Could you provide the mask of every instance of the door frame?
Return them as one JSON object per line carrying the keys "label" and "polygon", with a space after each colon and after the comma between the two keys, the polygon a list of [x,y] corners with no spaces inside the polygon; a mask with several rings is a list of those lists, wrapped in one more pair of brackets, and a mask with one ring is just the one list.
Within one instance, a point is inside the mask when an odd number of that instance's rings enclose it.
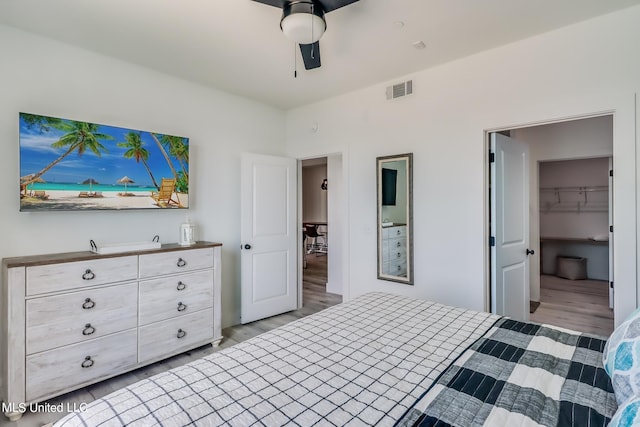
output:
{"label": "door frame", "polygon": [[[298,250],[298,308],[303,308],[303,258],[305,249],[302,240],[302,228],[303,224],[302,211],[302,161],[325,157],[327,158],[327,177],[329,192],[332,187],[341,189],[341,197],[331,199],[336,206],[332,208],[328,205],[327,216],[327,222],[330,227],[333,222],[335,229],[339,226],[342,233],[334,233],[329,237],[331,247],[327,256],[327,280],[331,280],[331,269],[338,270],[339,276],[342,283],[342,300],[346,301],[350,298],[349,285],[349,241],[348,188],[346,184],[347,170],[347,155],[345,151],[333,151],[295,157],[297,161],[297,190],[298,206],[297,210]],[[341,166],[339,174],[329,166],[329,157],[340,157]]]}
{"label": "door frame", "polygon": [[[615,257],[614,264],[614,276],[618,284],[615,288],[614,299],[614,326],[618,325],[637,307],[638,293],[636,266],[640,263],[639,239],[637,233],[640,223],[640,218],[637,217],[636,190],[640,185],[640,178],[636,173],[640,154],[636,148],[636,95],[627,93],[570,103],[567,111],[563,114],[536,120],[524,120],[516,124],[492,126],[482,129],[484,153],[483,159],[484,181],[484,242],[483,246],[484,258],[484,306],[486,311],[490,311],[490,287],[491,283],[490,270],[490,248],[488,243],[490,235],[490,198],[489,133],[508,130],[609,115],[613,115],[613,151],[614,177],[613,188],[614,204],[613,209],[616,237],[613,242]],[[547,106],[550,111],[558,111],[557,106]]]}

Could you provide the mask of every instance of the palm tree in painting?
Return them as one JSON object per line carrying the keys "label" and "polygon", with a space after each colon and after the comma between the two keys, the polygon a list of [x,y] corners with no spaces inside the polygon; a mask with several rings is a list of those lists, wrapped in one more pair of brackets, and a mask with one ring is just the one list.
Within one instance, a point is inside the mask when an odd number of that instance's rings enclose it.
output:
{"label": "palm tree in painting", "polygon": [[[188,171],[189,153],[188,138],[168,135],[158,135],[151,133],[152,136],[166,160],[168,165],[177,181],[182,181],[182,186],[184,192],[188,192]],[[176,159],[180,165],[181,172],[176,171],[175,167],[169,156],[171,156]]]}
{"label": "palm tree in painting", "polygon": [[[158,147],[160,151],[164,157],[169,167],[172,172],[173,176],[176,180],[178,179],[178,175],[173,164],[170,159],[169,155],[161,142],[158,138],[158,136],[154,133],[150,133],[150,134],[153,138],[158,146]],[[163,137],[161,134],[161,138]]]}
{"label": "palm tree in painting", "polygon": [[40,171],[29,176],[25,181],[20,183],[25,185],[35,181],[54,166],[76,150],[78,156],[82,156],[86,151],[90,151],[100,157],[102,152],[109,152],[100,142],[100,140],[109,140],[114,138],[110,135],[98,132],[100,125],[85,122],[61,120],[48,123],[50,126],[66,133],[53,143],[51,147],[58,148],[67,148],[64,152]]}
{"label": "palm tree in painting", "polygon": [[156,181],[149,166],[148,165],[147,160],[149,157],[149,151],[144,146],[144,142],[142,141],[140,133],[130,132],[125,135],[126,142],[117,143],[117,146],[128,149],[124,154],[124,158],[133,159],[138,163],[142,162],[153,183],[156,188],[160,188]]}
{"label": "palm tree in painting", "polygon": [[55,125],[59,124],[62,120],[62,119],[57,118],[26,113],[20,113],[21,120],[24,122],[25,126],[29,129],[37,128],[40,133],[47,132]]}
{"label": "palm tree in painting", "polygon": [[162,135],[160,139],[161,143],[168,149],[170,155],[174,157],[179,162],[182,172],[184,176],[188,181],[188,167],[187,167],[189,159],[189,149],[187,139],[182,137],[166,135]]}

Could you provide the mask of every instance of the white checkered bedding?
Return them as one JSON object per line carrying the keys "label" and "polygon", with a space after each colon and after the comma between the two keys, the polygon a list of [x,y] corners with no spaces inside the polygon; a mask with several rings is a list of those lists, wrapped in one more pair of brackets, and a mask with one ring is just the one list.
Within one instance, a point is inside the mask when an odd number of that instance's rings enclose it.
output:
{"label": "white checkered bedding", "polygon": [[86,411],[72,414],[55,423],[54,427],[91,426],[205,426],[228,425],[238,426],[267,425],[332,426],[393,425],[454,360],[494,324],[498,316],[446,306],[432,302],[383,293],[370,293],[291,323],[185,365],[146,379],[92,402]]}

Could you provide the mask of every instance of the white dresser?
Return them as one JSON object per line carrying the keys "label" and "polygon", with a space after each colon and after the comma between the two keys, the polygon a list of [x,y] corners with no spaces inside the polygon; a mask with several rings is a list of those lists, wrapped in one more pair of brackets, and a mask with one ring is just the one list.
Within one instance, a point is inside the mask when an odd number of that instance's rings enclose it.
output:
{"label": "white dresser", "polygon": [[3,284],[0,296],[0,318],[2,345],[0,353],[0,398],[6,416],[13,420],[21,418],[20,405],[38,402],[168,357],[208,343],[218,345],[221,340],[221,243],[199,242],[192,246],[164,245],[159,249],[108,255],[80,252],[3,259]]}
{"label": "white dresser", "polygon": [[382,274],[397,276],[407,276],[407,225],[395,225],[382,227],[381,245],[382,247]]}

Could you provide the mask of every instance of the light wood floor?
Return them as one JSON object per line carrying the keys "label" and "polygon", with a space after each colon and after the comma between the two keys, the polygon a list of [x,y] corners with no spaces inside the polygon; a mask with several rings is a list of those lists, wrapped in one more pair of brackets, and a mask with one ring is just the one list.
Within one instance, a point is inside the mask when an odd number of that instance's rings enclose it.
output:
{"label": "light wood floor", "polygon": [[307,255],[307,267],[304,271],[303,280],[303,307],[300,309],[244,325],[238,325],[223,329],[224,339],[219,347],[214,348],[210,345],[205,346],[119,376],[101,382],[50,400],[46,403],[53,405],[63,404],[64,413],[26,412],[18,422],[10,422],[0,413],[0,427],[39,427],[57,420],[66,414],[66,407],[89,402],[106,395],[116,390],[174,367],[180,366],[190,361],[231,346],[257,335],[341,302],[343,298],[339,295],[326,293],[327,269],[327,256]]}
{"label": "light wood floor", "polygon": [[541,275],[541,298],[540,305],[535,312],[530,315],[530,321],[549,324],[608,337],[612,332],[614,327],[613,318],[613,311],[609,309],[608,294],[608,282],[597,280],[569,280],[550,275]]}

